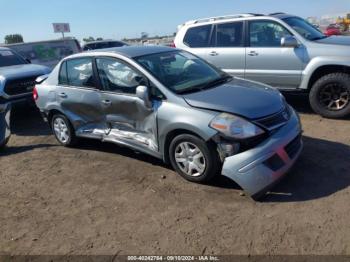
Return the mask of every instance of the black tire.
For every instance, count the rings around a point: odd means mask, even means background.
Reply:
[[[0,145],[0,149],[4,149],[9,141],[10,137],[9,137],[5,139],[5,141],[1,144]]]
[[[311,89],[309,96],[310,104],[313,110],[317,113],[324,117],[337,119],[338,118],[343,118],[350,115],[350,75],[345,73],[332,73],[327,75],[326,75],[317,80]],[[341,102],[341,105],[345,105],[339,109],[332,109],[326,106],[327,101],[327,96],[324,96],[325,90],[329,93],[326,89],[332,86],[336,86],[340,90],[345,90],[341,93],[347,92],[347,97],[348,103]],[[336,100],[336,93],[334,98]],[[324,100],[320,99],[323,98]]]
[[[51,127],[54,135],[56,139],[60,144],[64,146],[69,147],[76,145],[77,141],[78,141],[76,135],[75,136],[75,131],[71,123],[70,122],[67,118],[67,117],[62,114],[56,114],[52,117],[51,122]],[[55,131],[55,121],[58,120],[63,120],[67,128],[67,132],[68,138],[64,141],[58,137],[58,136]]]
[[[222,165],[217,152],[216,148],[212,145],[193,135],[186,134],[182,134],[175,137],[171,142],[169,149],[169,157],[172,167],[184,178],[192,182],[202,183],[207,182],[214,178],[217,174],[218,175]],[[181,143],[186,142],[196,146],[202,153],[205,159],[205,167],[203,173],[198,176],[191,176],[182,171],[178,165],[175,159],[175,151]]]

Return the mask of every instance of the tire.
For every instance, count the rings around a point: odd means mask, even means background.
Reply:
[[[337,119],[338,118],[342,118],[350,115],[350,75],[345,73],[332,73],[322,77],[318,80],[315,83],[311,89],[309,96],[310,104],[313,110],[317,113],[324,117]]]
[[[9,137],[5,139],[5,141],[1,144],[0,145],[0,149],[4,149],[9,141],[10,137]]]
[[[169,157],[172,167],[184,178],[189,181],[193,182],[202,183],[207,182],[214,178],[219,173],[221,166],[221,162],[215,147],[212,145],[195,136],[187,134],[183,134],[175,137],[172,141],[169,148]],[[188,173],[185,172],[187,166]]]
[[[71,147],[77,143],[77,139],[75,135],[75,131],[67,117],[61,114],[56,114],[52,117],[51,121],[51,125],[53,133],[60,144],[67,147]]]

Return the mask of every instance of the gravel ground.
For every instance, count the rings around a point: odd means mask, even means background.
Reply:
[[[198,254],[350,254],[350,120],[326,120],[312,113],[305,99],[290,97],[289,101],[301,114],[304,130],[305,147],[300,159],[285,179],[273,189],[263,202],[255,202],[245,196],[236,184],[220,176],[209,185],[200,185],[187,182],[157,159],[111,144],[88,140],[83,140],[77,148],[71,149],[58,146],[54,138],[36,111],[20,110],[13,112],[13,135],[7,149],[0,154],[0,253],[7,254]]]

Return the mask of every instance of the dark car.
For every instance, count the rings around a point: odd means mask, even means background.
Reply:
[[[85,51],[99,49],[111,48],[116,47],[128,46],[128,44],[124,42],[120,41],[110,40],[103,40],[99,41],[96,41],[90,42],[84,45],[82,49]]]

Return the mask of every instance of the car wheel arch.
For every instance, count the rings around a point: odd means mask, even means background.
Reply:
[[[329,74],[336,73],[346,73],[350,74],[350,66],[344,65],[329,64],[327,65],[323,65],[316,68],[312,73],[308,81],[308,86],[307,84],[308,90],[309,91],[310,91],[314,84],[322,77]]]

